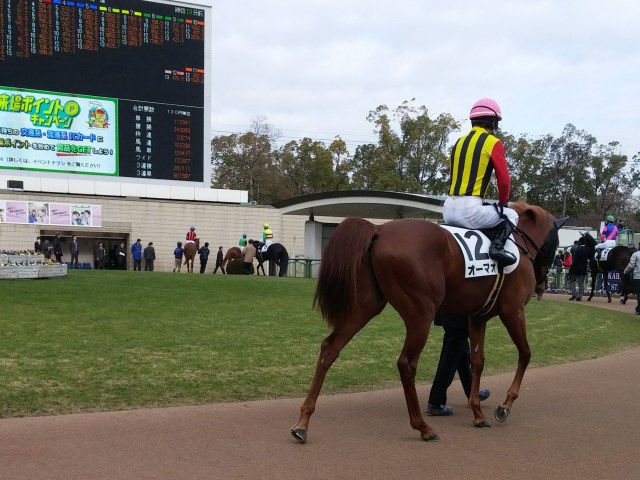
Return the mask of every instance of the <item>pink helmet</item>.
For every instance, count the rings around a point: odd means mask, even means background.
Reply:
[[[484,98],[475,102],[470,111],[469,119],[473,119],[483,117],[496,117],[500,120],[502,120],[501,110],[497,102],[490,98]]]

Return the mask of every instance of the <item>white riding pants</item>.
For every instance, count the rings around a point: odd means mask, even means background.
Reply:
[[[601,250],[608,248],[612,248],[616,246],[616,240],[606,240],[594,246],[596,249]]]
[[[502,220],[498,213],[493,205],[483,205],[483,198],[472,196],[450,196],[444,201],[443,212],[443,220],[449,225],[472,229],[478,229],[489,228],[497,225]],[[515,210],[505,207],[503,212],[515,226],[518,224],[519,217]]]

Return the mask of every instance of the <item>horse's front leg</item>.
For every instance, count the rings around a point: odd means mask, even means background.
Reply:
[[[500,422],[504,422],[508,417],[514,401],[518,398],[522,380],[531,357],[531,352],[526,335],[526,324],[523,304],[514,314],[505,315],[501,314],[500,317],[518,351],[518,363],[516,373],[513,381],[507,393],[506,401],[495,409],[495,418]]]
[[[597,278],[597,274],[595,271],[591,270],[591,289],[589,297],[588,296],[587,301],[591,301],[594,295]]]
[[[470,347],[470,356],[472,375],[472,379],[471,392],[469,398],[469,405],[472,410],[474,417],[473,425],[480,428],[490,427],[490,424],[484,415],[481,408],[479,394],[481,377],[483,372],[485,359],[484,352],[484,343],[486,328],[486,321],[476,322],[470,316],[468,324]]]
[[[608,303],[611,303],[611,297],[609,287],[608,276],[608,272],[605,272],[601,275],[603,275],[603,284],[605,291],[607,295]]]

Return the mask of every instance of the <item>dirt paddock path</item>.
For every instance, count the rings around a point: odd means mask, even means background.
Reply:
[[[472,416],[457,380],[450,389],[450,399],[457,413],[450,417],[431,417],[429,421],[436,426],[442,441],[425,444],[410,427],[402,390],[396,389],[348,395],[321,396],[311,423],[307,445],[297,444],[288,429],[297,420],[301,399],[294,399],[188,407],[0,420],[0,480],[28,480],[253,479],[295,480],[310,479],[492,479],[618,479],[640,479],[640,347],[609,356],[572,364],[527,370],[522,391],[507,422],[500,424],[493,419],[493,408],[503,400],[513,374],[489,376],[482,383],[493,391],[492,397],[482,404],[494,427],[487,430],[471,427]],[[595,298],[592,307],[620,309],[633,315],[635,299],[625,306]],[[566,301],[567,295],[546,295],[545,300]],[[421,385],[418,392],[421,399],[427,398],[429,385]]]

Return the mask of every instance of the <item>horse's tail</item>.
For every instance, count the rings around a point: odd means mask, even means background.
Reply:
[[[336,229],[323,254],[313,305],[319,307],[323,317],[331,328],[345,320],[351,312],[355,304],[356,278],[357,271],[363,256],[368,250],[377,229],[375,225],[363,219],[357,218],[347,218]]]
[[[287,276],[289,257],[288,252],[284,246],[281,246],[280,263],[280,268],[282,276]]]

